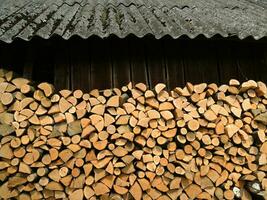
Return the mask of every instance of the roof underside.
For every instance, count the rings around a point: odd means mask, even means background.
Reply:
[[[267,4],[265,0],[33,0],[1,0],[0,11],[0,40],[7,42],[11,42],[16,38],[21,38],[24,40],[29,40],[34,36],[38,36],[47,39],[54,35],[58,35],[65,39],[69,39],[72,35],[78,35],[83,38],[87,38],[94,35],[104,38],[113,35],[123,38],[130,34],[134,34],[138,37],[142,37],[148,34],[152,34],[156,38],[160,38],[166,35],[177,38],[183,35],[193,38],[201,34],[209,38],[218,33],[224,37],[237,36],[241,39],[251,36],[257,39],[267,36]]]

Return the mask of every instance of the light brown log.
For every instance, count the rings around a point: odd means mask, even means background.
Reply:
[[[207,119],[209,121],[215,121],[217,118],[216,114],[211,110],[207,110],[204,114],[205,119]]]
[[[159,107],[159,102],[154,98],[148,98],[147,100],[146,98],[146,103],[153,108],[158,109]]]
[[[120,102],[120,96],[114,96],[110,97],[106,103],[107,106],[110,107],[118,107]]]
[[[254,120],[264,124],[267,125],[267,112],[263,112],[265,113],[262,113],[256,116]]]
[[[265,153],[263,154],[267,154],[267,142],[264,142],[260,148],[260,152]]]
[[[97,196],[105,194],[109,192],[110,190],[105,184],[98,182],[100,183],[96,183],[93,187],[94,191]]]
[[[44,83],[40,83],[37,87],[43,91],[46,97],[50,97],[53,93],[54,92],[54,88],[53,85],[46,82],[42,82]]]
[[[64,177],[68,174],[68,170],[69,171],[67,167],[62,167],[59,169],[59,173],[60,177]]]
[[[27,84],[25,84],[21,86],[20,90],[23,94],[27,94],[27,93],[35,91],[34,90],[34,88]]]
[[[99,141],[93,142],[94,149],[95,147],[97,150],[101,150],[105,149],[108,143],[108,141],[106,140],[102,140],[104,141]]]
[[[12,94],[10,93],[6,93],[8,92],[4,93],[1,95],[1,103],[4,105],[8,105],[12,103],[13,99],[14,99]]]
[[[23,162],[20,162],[19,167],[19,172],[30,174],[31,174],[32,170],[31,169],[28,165]]]
[[[113,188],[115,192],[121,195],[123,195],[127,193],[128,191],[129,190],[124,187],[118,186],[119,185],[114,185]]]
[[[30,81],[24,78],[14,78],[11,82],[18,88],[20,88],[22,85],[27,84],[30,82]],[[6,76],[7,80],[9,81],[11,80],[13,76],[13,71],[12,73],[11,71],[7,73]]]
[[[177,150],[176,150],[175,154],[177,159],[179,160],[183,160],[185,156],[185,154],[183,150],[181,149]]]
[[[158,94],[167,87],[166,86],[166,85],[162,83],[160,83],[156,85],[155,88],[156,93]]]
[[[107,166],[107,165],[112,158],[113,157],[107,157],[103,159],[98,161],[99,160],[93,160],[91,161],[94,167],[98,169],[103,168],[106,166]]]
[[[8,87],[4,90],[7,92],[10,92],[11,93],[15,91],[16,89],[16,87],[12,84],[9,83],[7,86]],[[23,93],[18,93],[20,92],[16,93],[17,94],[16,98],[19,99],[21,99],[23,95],[21,94]]]
[[[174,108],[173,104],[170,102],[164,102],[160,104],[159,107],[159,111],[168,110],[173,110]]]
[[[67,90],[62,90],[57,94],[49,83],[41,83],[35,89],[28,80],[16,79],[14,83],[7,83],[5,73],[0,71],[0,97],[0,131],[1,135],[0,154],[1,159],[0,164],[0,179],[3,183],[0,189],[9,195],[20,196],[20,191],[29,192],[33,198],[68,198],[72,199],[93,198],[107,198],[111,197],[128,199],[132,197],[136,199],[186,199],[207,198],[230,199],[234,198],[233,187],[244,188],[243,181],[259,181],[263,188],[266,188],[267,180],[264,176],[267,170],[265,166],[267,162],[267,145],[265,135],[267,120],[265,109],[267,88],[264,83],[251,80],[241,84],[235,80],[230,80],[229,85],[220,85],[203,83],[196,85],[189,83],[183,89],[178,87],[170,92],[165,91],[166,85],[157,83],[155,90],[148,90],[145,84],[139,83],[133,88],[131,84],[120,89],[95,90],[85,94],[80,90],[71,91]],[[6,100],[5,94],[13,98],[5,103],[2,99]],[[9,73],[8,78],[12,80],[13,74]],[[12,195],[11,187],[15,189]]]
[[[244,111],[250,110],[252,107],[251,102],[250,104],[250,99],[244,99],[244,101],[242,103],[242,107]]]
[[[72,177],[77,178],[80,174],[81,172],[79,168],[76,168],[72,169],[71,173]]]
[[[174,129],[170,129],[166,131],[162,132],[162,135],[167,138],[171,138],[175,137],[176,133],[177,135],[177,130],[175,127]]]
[[[27,179],[26,178],[17,176],[14,176],[8,179],[8,187],[13,188],[23,184],[27,182]]]
[[[59,153],[59,157],[65,162],[66,162],[73,156],[73,152],[71,150],[67,149],[64,150]]]
[[[11,165],[14,166],[18,166],[20,164],[20,160],[17,158],[13,158],[10,163],[10,165],[7,163],[5,162],[1,162],[8,165],[9,167]]]
[[[61,113],[64,113],[71,108],[72,104],[66,100],[66,99],[62,97],[59,101],[59,108]]]
[[[0,169],[2,170],[10,166],[10,164],[6,162],[2,161],[0,161]]]
[[[232,86],[239,86],[240,84],[240,82],[239,81],[235,79],[231,79],[229,82],[229,85]]]
[[[192,184],[188,186],[185,190],[186,193],[190,199],[195,199],[202,191],[202,189],[200,188],[201,187],[195,184]]]
[[[232,107],[231,106],[231,111],[236,117],[240,118],[241,116],[242,110],[240,108]]]
[[[225,199],[234,199],[234,194],[232,190],[226,190],[225,192],[224,190],[224,195]]]
[[[169,120],[174,118],[173,114],[169,111],[167,110],[163,111],[160,112],[160,113],[162,117],[166,120]]]
[[[148,124],[150,120],[150,118],[145,117],[141,119],[140,119],[137,124],[137,125],[142,127],[147,128],[149,124]]]
[[[145,92],[147,90],[147,86],[143,83],[137,83],[135,86],[135,87],[143,92]]]
[[[179,143],[183,144],[186,143],[186,139],[183,135],[179,135],[178,134],[177,139],[179,142]]]
[[[54,181],[59,182],[60,178],[61,178],[59,172],[59,170],[57,169],[55,169],[51,171],[48,175],[49,178]]]
[[[95,114],[102,115],[103,115],[105,110],[105,106],[101,104],[97,105],[96,105],[92,108],[91,112]]]
[[[159,119],[160,117],[160,113],[158,111],[151,109],[153,110],[149,110],[147,113],[149,118],[152,119]]]
[[[206,89],[207,85],[206,83],[200,83],[202,84],[194,85],[194,92],[198,93],[199,95],[201,93]]]
[[[135,181],[135,182],[131,187],[129,191],[133,197],[133,198],[137,200],[141,200],[142,198],[142,193],[143,195],[142,190],[142,189],[137,181]]]
[[[89,199],[95,195],[94,191],[91,187],[87,186],[85,186],[84,189],[83,193],[84,191],[84,197],[87,199]]]
[[[227,133],[230,138],[236,133],[237,133],[238,129],[239,131],[239,127],[238,127],[234,124],[228,124],[225,128],[225,132]]]
[[[63,187],[61,184],[53,181],[49,182],[45,187],[46,189],[54,191],[63,191],[64,188]]]
[[[73,96],[78,99],[82,98],[83,94],[83,92],[82,91],[78,89],[79,90],[75,90],[73,93]]]
[[[7,143],[3,145],[0,147],[0,157],[4,158],[9,159],[9,160],[13,158],[14,155],[9,143]]]
[[[199,129],[199,125],[200,126],[198,121],[194,119],[190,120],[188,123],[188,127],[191,131],[195,131]]]
[[[111,152],[116,156],[119,157],[121,157],[125,156],[128,152],[122,147],[118,147],[116,148]]]
[[[130,116],[128,115],[123,115],[119,116],[116,122],[116,125],[127,125],[129,121]]]
[[[80,120],[75,120],[77,121],[74,121],[68,124],[68,129],[67,131],[69,136],[74,136],[72,135],[78,134],[82,132],[81,124]]]
[[[112,94],[112,90],[111,89],[107,89],[103,91],[103,95],[106,97],[110,97]]]

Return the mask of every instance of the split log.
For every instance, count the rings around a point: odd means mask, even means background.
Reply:
[[[72,91],[63,89],[57,93],[50,83],[40,83],[35,88],[29,80],[22,78],[14,78],[13,73],[0,70],[0,182],[0,198],[37,199],[47,198],[94,199],[98,198],[105,199],[111,198],[118,199],[231,199],[236,198],[251,199],[251,192],[261,196],[267,184],[266,174],[267,161],[266,122],[267,89],[264,83],[251,80],[241,83],[233,78],[228,85],[220,85],[203,83],[195,85],[188,82],[184,88],[177,88],[170,92],[166,92],[166,84],[158,83],[154,89],[149,89],[144,83],[130,84],[121,88],[108,89],[101,91],[96,89],[88,93],[78,90]],[[248,189],[252,183],[257,183],[259,190]]]

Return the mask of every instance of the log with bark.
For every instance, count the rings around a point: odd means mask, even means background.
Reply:
[[[252,193],[266,197],[267,185],[267,142],[266,138],[267,112],[267,89],[264,83],[251,80],[241,83],[236,80],[230,80],[228,85],[220,85],[203,83],[195,85],[188,82],[184,88],[177,87],[171,91],[166,91],[166,84],[158,83],[153,90],[142,83],[134,84],[130,83],[120,89],[93,90],[87,93],[80,90],[71,91],[64,89],[56,93],[53,84],[41,83],[35,87],[30,80],[13,76],[12,72],[0,69],[0,199],[71,199],[75,200],[86,199],[232,199],[252,199]]]

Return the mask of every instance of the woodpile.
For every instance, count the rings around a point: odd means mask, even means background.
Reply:
[[[203,84],[194,85],[188,82],[184,88],[178,87],[168,93],[164,84],[157,84],[153,90],[141,83],[134,85],[130,83],[120,89],[116,88],[100,91],[96,89],[90,92],[62,90],[57,93],[50,83],[41,83],[35,87],[28,79],[14,77],[12,72],[0,71],[0,199],[69,199],[73,200],[88,199],[148,199],[170,200],[205,199],[252,199],[252,192],[266,197],[267,183],[267,142],[266,138],[267,114],[267,89],[264,83],[250,80],[241,84],[236,80],[231,80],[228,85]]]

